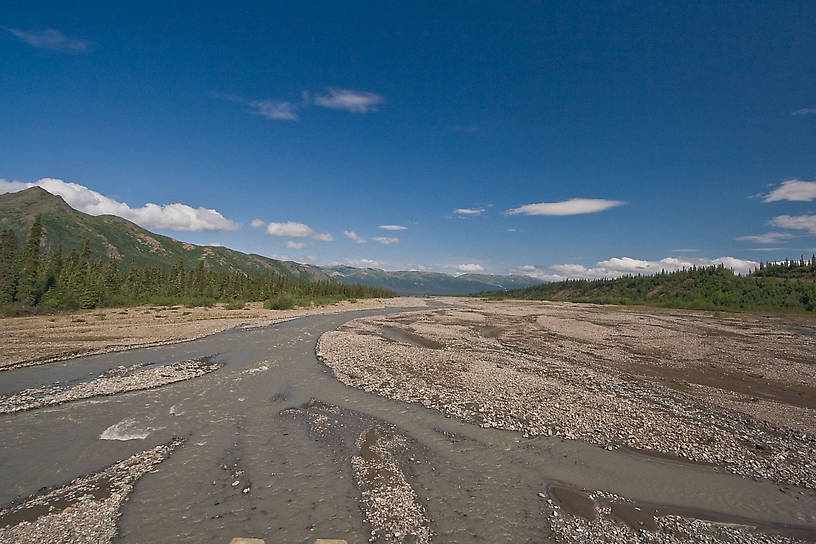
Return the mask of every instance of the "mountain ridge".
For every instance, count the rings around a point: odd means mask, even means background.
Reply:
[[[533,286],[542,283],[533,277],[516,275],[462,274],[457,276],[436,272],[414,271],[389,271],[372,268],[358,268],[347,266],[321,266],[273,259],[256,254],[248,254],[220,246],[202,246],[181,241],[149,231],[126,219],[113,215],[94,216],[74,209],[61,197],[37,186],[13,193],[0,194],[0,229],[12,228],[20,245],[26,238],[36,216],[41,215],[44,231],[43,249],[47,252],[56,251],[60,246],[65,253],[73,249],[80,250],[88,239],[92,255],[97,258],[114,257],[122,260],[124,265],[147,266],[172,266],[181,261],[187,269],[193,269],[202,259],[206,266],[221,270],[241,270],[248,274],[277,273],[289,278],[312,281],[333,279],[345,284],[357,283],[372,287],[384,287],[403,295],[465,295],[483,291],[506,290]]]

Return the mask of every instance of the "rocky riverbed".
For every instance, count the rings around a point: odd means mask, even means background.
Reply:
[[[38,494],[26,498],[0,511],[0,542],[13,542],[17,544],[101,544],[111,542],[116,534],[120,506],[127,498],[139,478],[152,471],[183,443],[179,438],[136,454],[97,473],[78,478],[63,487],[45,488]]]
[[[26,389],[15,394],[0,397],[0,414],[17,412],[62,404],[68,402],[102,396],[108,396],[131,391],[151,389],[177,382],[188,380],[205,375],[218,369],[220,365],[205,359],[178,362],[151,368],[144,368],[145,364],[138,364],[127,367],[122,366],[108,370],[90,381],[72,385],[70,384],[56,383],[48,386]]]
[[[420,447],[393,426],[357,412],[313,400],[302,408],[285,410],[280,416],[296,418],[307,425],[310,434],[333,450],[339,464],[351,466],[354,481],[360,493],[360,505],[364,521],[370,528],[370,542],[428,544],[432,537],[431,522],[425,509],[411,483],[409,467],[414,463],[419,463]]]
[[[517,431],[525,436],[548,435],[588,441],[604,448],[630,448],[649,455],[674,458],[715,466],[743,476],[768,479],[781,485],[816,490],[816,378],[813,373],[816,353],[812,326],[755,318],[716,317],[698,314],[615,310],[591,305],[471,302],[456,308],[359,319],[321,337],[316,353],[343,383],[390,398],[419,404],[480,425]],[[781,492],[806,492],[782,487]],[[760,404],[756,410],[742,409]]]
[[[587,492],[567,487],[551,486],[546,493],[540,493],[539,498],[546,503],[545,510],[549,518],[553,541],[560,543],[575,543],[598,542],[627,544],[633,542],[655,544],[677,544],[694,542],[751,544],[784,543],[788,544],[809,542],[816,538],[816,533],[781,527],[757,527],[742,523],[738,520],[718,518],[706,519],[704,513],[683,513],[635,503],[617,495],[601,491]]]

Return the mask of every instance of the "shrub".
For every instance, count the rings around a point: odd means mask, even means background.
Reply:
[[[283,293],[269,298],[264,303],[264,308],[274,310],[285,310],[294,308],[295,304],[294,298],[289,293]]]

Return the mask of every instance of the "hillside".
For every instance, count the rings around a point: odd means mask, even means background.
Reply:
[[[125,266],[171,266],[181,261],[187,269],[193,269],[202,259],[208,268],[225,271],[240,270],[248,274],[278,273],[289,278],[307,280],[327,280],[327,276],[317,268],[292,262],[280,261],[253,254],[247,254],[223,247],[211,246],[200,246],[182,242],[148,231],[125,219],[111,215],[93,216],[73,209],[60,197],[52,194],[39,187],[33,187],[19,192],[0,195],[0,229],[11,228],[15,233],[20,244],[25,239],[36,216],[41,215],[44,228],[44,250],[48,253],[61,246],[66,254],[71,248],[81,249],[87,239],[90,243],[93,258],[118,257]]]
[[[590,280],[576,280],[550,283],[504,292],[482,293],[487,297],[616,304],[633,304],[679,308],[811,314],[816,313],[816,283],[813,279],[816,267],[815,263],[790,266],[775,265],[746,276],[740,276],[721,266],[705,267],[648,276],[631,276],[612,279]]]
[[[361,284],[366,286],[387,288],[403,295],[467,295],[479,291],[513,289],[536,285],[541,282],[532,277],[513,275],[508,276],[477,274],[465,274],[457,276],[442,273],[415,271],[388,271],[372,268],[357,268],[345,266],[322,267],[322,269],[327,275],[343,283],[350,284]]]

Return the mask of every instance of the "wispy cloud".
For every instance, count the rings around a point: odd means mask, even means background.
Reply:
[[[363,258],[364,259],[357,259],[345,257],[342,262],[336,262],[331,264],[338,265],[345,265],[360,268],[378,268],[383,266],[382,263],[376,260]]]
[[[89,40],[74,38],[67,36],[59,30],[51,29],[27,31],[8,27],[7,31],[20,41],[29,45],[35,48],[61,52],[78,53],[86,53],[92,51],[96,43]]]
[[[392,225],[388,224],[390,225],[380,225],[378,228],[385,230],[394,231],[400,231],[407,230],[407,227],[399,225]]]
[[[789,239],[795,236],[789,233],[771,232],[757,235],[749,235],[737,237],[736,240],[764,244],[772,244],[780,242],[778,241]]]
[[[307,225],[302,223],[290,221],[284,222],[265,222],[257,219],[252,221],[252,226],[256,228],[265,228],[268,235],[295,238],[309,238],[322,241],[333,241],[333,236],[328,233],[319,233]]]
[[[293,240],[288,240],[286,243],[286,247],[290,249],[301,249],[307,246],[308,245],[304,242],[297,242]]]
[[[763,198],[763,202],[788,201],[810,202],[816,199],[816,182],[794,179],[790,179],[784,181],[768,193],[759,195]]]
[[[325,94],[316,94],[313,100],[315,105],[326,108],[343,110],[355,113],[367,113],[377,111],[379,107],[386,102],[385,98],[379,94],[367,91],[363,91],[337,88],[328,88]]]
[[[507,215],[539,215],[562,216],[584,214],[600,212],[615,207],[626,204],[624,202],[616,200],[598,199],[574,198],[565,201],[557,202],[546,202],[529,204],[508,210]]]
[[[105,196],[82,185],[53,178],[43,178],[34,182],[9,181],[0,179],[0,193],[16,192],[31,187],[38,186],[53,194],[61,196],[71,207],[91,215],[115,215],[129,220],[145,228],[185,231],[205,231],[209,230],[222,231],[239,230],[240,224],[226,218],[215,209],[195,208],[185,204],[177,203],[162,205],[148,203],[141,207],[133,208],[126,204]]]
[[[796,216],[786,215],[783,215],[772,218],[769,222],[772,226],[796,230],[803,230],[807,231],[811,234],[816,235],[816,215],[800,215]]]
[[[694,266],[708,266],[721,264],[737,273],[746,274],[759,266],[759,262],[729,257],[722,257],[714,259],[669,257],[658,260],[644,260],[627,257],[616,257],[610,259],[599,261],[593,266],[569,263],[545,266],[524,265],[516,271],[545,281],[562,281],[568,279],[588,279],[611,278],[637,274],[655,274],[664,271],[675,271]]]
[[[816,114],[816,108],[802,108],[792,112],[791,115],[797,116],[806,115],[812,115]]]
[[[399,242],[399,238],[395,237],[372,237],[374,238],[372,239],[381,244],[388,245],[395,244]]]
[[[453,213],[464,216],[479,216],[485,211],[484,208],[459,208],[453,210]]]
[[[367,242],[368,241],[364,238],[356,234],[356,232],[352,231],[344,231],[344,235],[355,242],[355,243],[362,244]]]
[[[247,103],[253,109],[253,113],[268,119],[277,120],[299,120],[298,112],[299,106],[291,102],[267,100],[252,100]]]
[[[467,263],[465,264],[461,264],[457,266],[457,271],[465,273],[472,273],[484,271],[484,267],[482,265],[475,263]]]
[[[267,119],[279,121],[295,121],[300,120],[300,115],[302,111],[315,106],[326,108],[342,110],[354,113],[367,113],[377,111],[386,101],[385,97],[372,92],[333,88],[328,88],[325,93],[317,94],[307,91],[302,91],[300,100],[252,99],[230,93],[212,93],[217,98],[249,107],[251,113]]]

